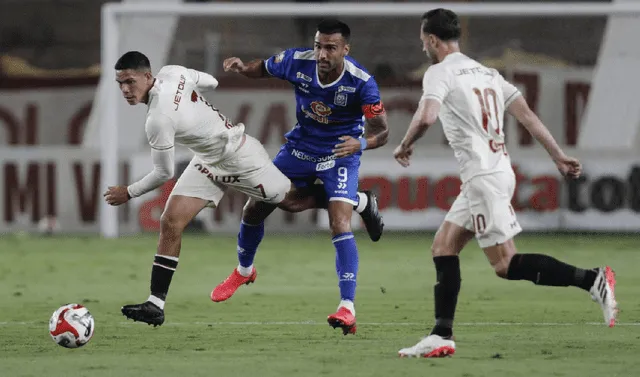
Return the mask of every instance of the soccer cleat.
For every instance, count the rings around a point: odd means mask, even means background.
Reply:
[[[344,307],[340,307],[337,312],[328,316],[328,322],[334,329],[340,327],[342,330],[344,335],[352,334],[356,334],[356,321],[355,317],[350,310]]]
[[[618,308],[615,296],[615,283],[616,285],[615,273],[608,265],[604,268],[600,268],[596,269],[597,275],[593,285],[589,291],[593,300],[599,303],[603,311],[605,323],[610,327],[614,327],[616,322],[616,317],[618,312]]]
[[[360,215],[364,223],[370,238],[373,242],[377,242],[380,239],[383,232],[384,224],[382,217],[379,213],[376,195],[370,191],[364,191],[363,193],[367,196],[368,200],[367,205],[364,210]]]
[[[245,284],[247,285],[256,281],[257,273],[255,267],[254,267],[250,276],[246,277],[242,276],[235,268],[230,276],[217,286],[214,289],[211,294],[211,300],[215,302],[221,302],[226,300],[230,298],[241,285]]]
[[[154,304],[148,301],[141,304],[130,305],[126,305],[121,308],[123,315],[130,319],[133,319],[134,322],[138,321],[146,323],[149,325],[153,325],[154,327],[162,325],[164,321],[164,311]]]
[[[455,353],[455,343],[453,340],[447,339],[437,335],[432,334],[422,339],[422,340],[412,347],[402,349],[398,351],[399,357],[412,357],[435,358],[451,356]]]

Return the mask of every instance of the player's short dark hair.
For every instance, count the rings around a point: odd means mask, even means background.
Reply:
[[[115,65],[115,70],[124,70],[128,69],[139,70],[150,70],[150,62],[148,58],[143,53],[136,51],[129,51],[121,56],[118,60]]]
[[[351,33],[349,26],[347,24],[336,19],[325,19],[320,22],[317,26],[317,31],[323,34],[331,34],[340,33],[347,43],[349,41]]]
[[[424,13],[421,19],[422,25],[422,31],[426,34],[432,34],[444,41],[457,40],[460,38],[461,32],[460,22],[457,14],[450,10],[441,8],[437,8]]]

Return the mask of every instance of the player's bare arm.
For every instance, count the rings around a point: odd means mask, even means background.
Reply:
[[[401,143],[394,151],[394,157],[401,166],[406,167],[410,165],[410,157],[413,151],[413,144],[422,137],[431,125],[433,125],[437,120],[441,105],[441,104],[438,100],[427,98],[427,99],[420,101],[418,108],[415,113],[408,129]]]
[[[245,64],[240,58],[234,57],[230,57],[232,58],[225,59],[223,63],[223,67],[225,72],[232,72],[239,73],[249,78],[264,78],[268,77],[268,73],[264,65],[264,60],[260,59],[253,60]]]
[[[582,168],[578,159],[572,157],[566,156],[551,134],[539,118],[529,107],[525,99],[520,96],[511,103],[507,109],[508,113],[514,116],[540,144],[542,144],[556,164],[558,169],[563,176],[567,176],[573,178],[579,178]]]
[[[338,158],[347,156],[356,153],[361,150],[368,149],[376,149],[386,144],[388,140],[389,129],[386,115],[383,104],[381,103],[362,106],[366,120],[364,137],[357,139],[350,136],[343,136],[339,138],[342,142],[336,146],[333,152]]]

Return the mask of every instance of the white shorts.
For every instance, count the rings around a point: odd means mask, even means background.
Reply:
[[[515,176],[511,173],[502,172],[473,177],[462,186],[462,191],[454,202],[444,220],[475,232],[478,243],[481,248],[492,246],[506,242],[522,231],[511,204],[511,200],[515,189]]]
[[[230,188],[243,193],[256,200],[275,204],[280,203],[291,188],[291,182],[272,162],[268,154],[260,142],[247,134],[244,144],[231,157],[216,165],[208,165],[195,155],[189,164],[177,181],[170,195],[177,195],[200,198],[209,201],[208,207],[216,207],[223,197],[226,190]]]

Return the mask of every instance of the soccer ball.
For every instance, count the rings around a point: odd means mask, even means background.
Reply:
[[[52,315],[49,322],[49,332],[54,341],[59,345],[68,348],[77,348],[82,346],[89,342],[93,335],[94,331],[94,318],[84,306],[77,304],[67,304],[57,309]]]

